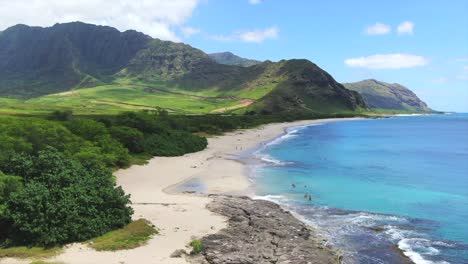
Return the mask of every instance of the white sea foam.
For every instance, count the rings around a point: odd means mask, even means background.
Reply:
[[[252,199],[257,200],[265,200],[277,203],[282,200],[285,200],[285,197],[281,195],[270,195],[258,196],[256,195],[252,197]]]
[[[402,230],[395,226],[389,225],[387,225],[383,227],[387,230],[384,233],[388,235],[393,240],[398,241],[403,239],[408,235],[408,231],[406,231]]]
[[[364,212],[358,212],[360,213],[351,214],[349,215],[350,219],[349,221],[354,224],[362,226],[371,226],[375,225],[376,222],[390,222],[388,221],[402,223],[407,222],[407,218],[390,215],[387,215],[375,214]]]
[[[275,145],[280,143],[288,139],[296,137],[297,135],[298,130],[291,130],[293,131],[289,131],[285,134],[276,138],[269,142],[265,144],[265,147]]]
[[[286,162],[278,160],[267,154],[265,154],[255,153],[255,157],[266,163],[271,164],[278,166],[282,166],[290,164],[290,162]]]
[[[280,136],[265,144],[260,148],[252,154],[256,157],[256,158],[266,163],[273,164],[273,165],[282,166],[286,165],[291,164],[290,162],[286,162],[278,160],[267,154],[261,152],[267,148],[267,147],[278,144],[284,141],[292,138],[297,137],[298,134],[297,134],[300,130],[310,126],[320,125],[322,124],[310,124],[308,125],[298,126],[290,128],[286,131],[286,133],[281,136]]]
[[[307,125],[297,126],[289,128],[286,131],[286,133],[280,136],[265,144],[265,146],[269,146],[273,145],[278,144],[288,139],[296,137],[298,132],[303,129],[311,126],[323,125],[321,124],[309,124]]]
[[[434,245],[446,247],[455,247],[453,246],[455,245],[451,244],[445,242],[439,241],[435,241],[431,243]]]
[[[436,262],[425,259],[421,254],[434,255],[439,255],[439,250],[435,248],[430,246],[431,241],[426,239],[420,238],[404,238],[398,242],[398,247],[402,250],[405,255],[411,259],[414,263],[419,264],[450,264],[445,261],[440,261]],[[418,251],[422,253],[418,253]]]

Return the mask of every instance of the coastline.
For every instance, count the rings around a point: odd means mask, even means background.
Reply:
[[[117,182],[131,197],[132,205],[134,212],[133,219],[145,218],[158,228],[160,233],[152,238],[146,245],[130,250],[124,250],[112,252],[98,252],[81,243],[77,243],[65,246],[62,254],[46,260],[50,261],[68,263],[155,263],[181,264],[190,263],[184,258],[170,258],[171,254],[178,249],[186,249],[191,240],[201,238],[218,232],[228,226],[228,219],[207,209],[207,205],[214,200],[208,195],[253,195],[247,171],[245,164],[237,159],[238,155],[252,149],[257,148],[260,144],[271,141],[285,134],[287,129],[292,127],[358,119],[355,118],[307,120],[283,123],[273,123],[250,129],[238,130],[219,136],[208,138],[208,147],[202,151],[178,157],[154,157],[146,165],[134,166],[116,172]],[[180,187],[190,181],[196,181],[203,189],[203,193],[184,193],[180,191]],[[29,263],[29,260],[7,259],[0,259],[0,263]]]

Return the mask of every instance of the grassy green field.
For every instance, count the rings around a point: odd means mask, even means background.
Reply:
[[[90,247],[94,248],[95,250],[102,251],[113,251],[127,249],[132,249],[140,246],[145,244],[153,235],[158,234],[158,232],[151,224],[148,220],[143,219],[139,219],[129,224],[123,228],[118,230],[112,231],[101,236],[93,239],[89,243]]]
[[[48,95],[40,97],[24,100],[5,98],[0,98],[0,114],[42,114],[57,110],[71,110],[75,113],[80,114],[115,114],[124,111],[164,108],[171,112],[191,114],[209,113],[220,109],[232,107],[240,104],[242,100],[231,95],[231,97],[225,97],[214,91],[207,90],[207,91],[195,93],[189,93],[183,90],[176,90],[166,91],[161,88],[115,84],[111,85],[99,86],[91,88],[77,89],[66,92]],[[261,95],[257,92],[253,92],[253,97]]]
[[[242,89],[236,89],[232,90],[226,89],[209,88],[201,90],[197,90],[183,89],[175,87],[168,87],[165,82],[144,82],[135,80],[120,79],[115,81],[122,85],[135,85],[145,87],[150,87],[163,90],[167,90],[176,93],[184,94],[203,97],[233,97],[247,99],[259,99],[273,90],[276,86],[282,79],[278,77],[275,82],[271,82],[271,80],[261,80],[260,83],[253,83],[246,87]]]

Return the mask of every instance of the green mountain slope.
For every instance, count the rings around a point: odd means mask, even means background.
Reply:
[[[316,65],[307,60],[284,60],[277,63],[264,63],[250,68],[258,68],[265,67],[266,75],[274,75],[277,79],[272,82],[276,83],[275,89],[261,98],[258,102],[250,107],[251,109],[258,110],[269,113],[277,112],[292,111],[299,109],[307,111],[322,112],[340,112],[360,110],[366,108],[366,104],[358,93],[345,89],[342,85],[336,82],[331,75],[324,71]]]
[[[7,29],[0,36],[0,94],[15,97],[30,97],[64,91],[77,86],[92,86],[103,82],[126,66],[136,53],[147,46],[151,39],[144,34],[133,31],[120,32],[114,28],[78,23],[69,23],[65,24],[57,24],[50,28],[32,27],[21,25],[17,25]]]
[[[75,106],[99,105],[99,111],[105,111],[104,103],[113,107],[161,107],[183,112],[198,113],[232,111],[242,112],[249,111],[271,113],[297,111],[305,111],[322,113],[351,112],[365,109],[366,105],[358,93],[349,91],[339,84],[327,73],[308,60],[291,60],[274,63],[268,61],[249,67],[219,64],[202,51],[185,44],[153,39],[141,33],[133,31],[120,32],[116,29],[75,22],[76,23],[58,24],[48,28],[32,27],[18,25],[5,30],[0,37],[0,96],[20,99],[24,103],[31,102],[48,105]],[[87,87],[91,89],[86,92],[80,90]]]
[[[248,67],[261,63],[261,61],[244,58],[238,56],[230,52],[221,52],[217,53],[213,53],[209,54],[210,58],[211,58],[218,63],[223,64],[229,65],[233,65],[245,67]]]
[[[370,107],[375,108],[389,110],[397,110],[415,112],[430,112],[432,111],[425,102],[418,98],[416,94],[407,88],[399,84],[395,83],[391,84],[371,79],[353,83],[347,83],[343,84],[346,88],[357,92],[361,94],[365,101]]]

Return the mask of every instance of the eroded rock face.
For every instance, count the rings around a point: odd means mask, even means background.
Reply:
[[[344,85],[346,88],[360,93],[369,107],[374,108],[393,110],[405,110],[415,112],[432,112],[432,110],[413,92],[409,89],[399,84],[395,83],[391,84],[371,79],[353,83],[345,83]]]
[[[228,228],[222,230],[216,234],[210,235],[203,238],[205,248],[202,262],[213,264],[269,264],[273,263],[280,264],[288,263],[301,264],[313,264],[340,263],[340,257],[337,252],[323,245],[323,241],[307,226],[276,204],[268,201],[256,200],[244,197],[215,196],[213,202],[208,205],[209,210],[227,217],[229,224]]]

